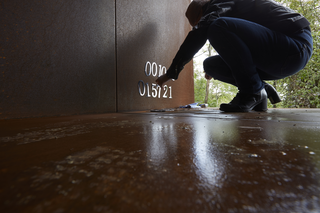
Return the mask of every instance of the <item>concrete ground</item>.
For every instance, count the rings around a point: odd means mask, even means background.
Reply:
[[[8,120],[0,120],[0,212],[5,213],[22,212],[51,212],[56,213],[73,212],[231,212],[320,212],[320,110],[312,109],[276,109],[263,113],[254,112],[246,113],[223,113],[216,109],[185,110],[165,111],[163,112],[139,112],[48,118],[35,118]]]

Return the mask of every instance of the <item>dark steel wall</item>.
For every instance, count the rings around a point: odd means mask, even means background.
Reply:
[[[190,62],[180,79],[172,84],[172,98],[149,98],[140,96],[137,83],[141,80],[150,84],[157,78],[144,75],[144,67],[147,61],[153,62],[168,67],[180,44],[190,29],[184,16],[184,12],[189,2],[189,0],[165,1],[135,0],[128,1],[122,0],[113,1],[107,0],[94,1],[88,0],[72,0],[68,1],[60,0],[45,1],[39,0],[1,0],[0,8],[0,119],[11,118],[98,113],[169,107],[185,104],[193,101],[193,90],[192,67]]]
[[[115,64],[115,31],[114,27],[115,19],[115,1],[102,0],[98,1],[82,0],[65,1],[61,0],[44,1],[40,0],[1,0],[0,5],[0,25],[1,29],[0,38],[1,45],[0,52],[1,61],[0,104],[1,118],[10,118],[36,116],[67,115],[71,114],[115,111],[115,89],[116,85]]]

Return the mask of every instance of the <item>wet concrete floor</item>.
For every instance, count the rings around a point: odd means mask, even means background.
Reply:
[[[4,213],[23,212],[51,212],[55,213],[72,212],[253,212],[320,212],[320,110],[300,109],[277,109],[262,113],[255,112],[245,113],[223,113],[216,109],[203,109],[160,112],[142,112],[76,116],[70,117],[0,120],[0,212]]]

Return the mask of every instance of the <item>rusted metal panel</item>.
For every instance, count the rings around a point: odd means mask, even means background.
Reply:
[[[25,1],[14,0],[14,1],[5,0],[0,2],[0,24],[2,31],[0,35],[0,119],[11,118],[98,113],[173,107],[193,102],[193,82],[192,63],[188,64],[178,81],[168,83],[166,89],[155,95],[156,88],[152,89],[156,74],[156,69],[164,71],[170,64],[175,54],[190,28],[184,16],[184,12],[189,2],[188,0],[170,1],[128,1],[91,1],[87,0],[75,1],[39,1],[35,0]],[[139,94],[138,84],[141,88]]]
[[[7,118],[29,117],[59,115],[111,112],[116,112],[116,83],[115,60],[115,2],[107,0],[96,1],[82,0],[63,1],[15,0],[1,0],[0,5],[0,25],[1,29],[0,38],[0,119]]]
[[[116,24],[117,42],[117,85],[118,111],[125,111],[175,107],[193,102],[194,98],[193,85],[193,75],[192,62],[187,65],[177,81],[167,83],[167,87],[161,90],[155,85],[155,81],[158,75],[160,70],[163,71],[169,67],[173,58],[190,29],[188,22],[184,14],[190,0],[179,0],[175,1],[167,0],[162,1],[134,0],[129,1],[117,0],[116,7],[117,20]]]

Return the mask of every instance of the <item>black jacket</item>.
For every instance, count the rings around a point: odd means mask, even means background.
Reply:
[[[243,19],[259,24],[275,31],[281,32],[289,36],[294,33],[310,25],[307,19],[300,14],[272,0],[212,0],[202,9],[205,11],[197,26],[194,27],[192,31],[191,30],[182,44],[166,74],[169,77],[173,79],[177,79],[179,74],[184,67],[202,47],[205,43],[207,39],[207,29],[213,21],[220,17],[231,17]]]

